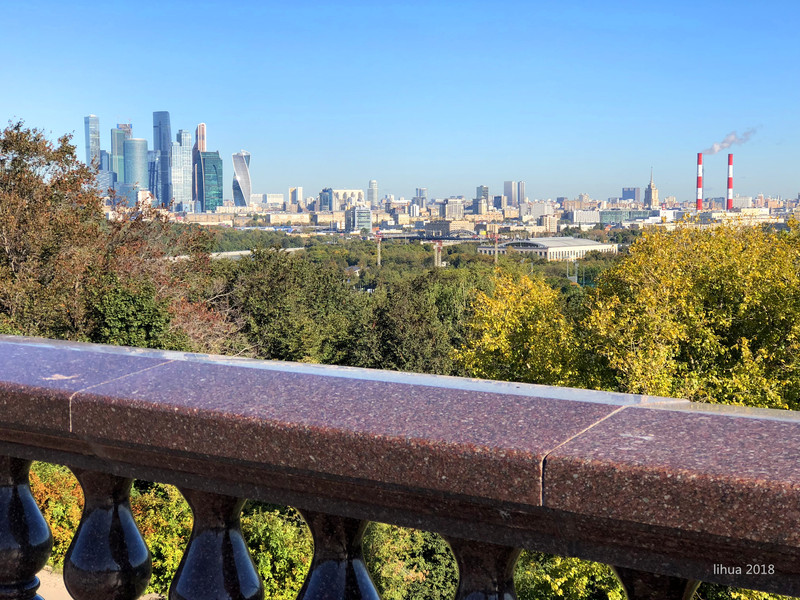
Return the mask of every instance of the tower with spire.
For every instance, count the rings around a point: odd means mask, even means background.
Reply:
[[[658,195],[658,190],[654,184],[653,175],[653,169],[651,166],[651,177],[650,182],[648,186],[645,191],[644,203],[646,208],[652,210],[659,209],[660,207]]]

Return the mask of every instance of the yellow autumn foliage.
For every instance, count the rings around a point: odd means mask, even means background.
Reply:
[[[499,271],[495,274],[493,294],[479,293],[475,302],[475,315],[470,324],[470,339],[463,347],[455,352],[455,361],[475,377],[503,380],[510,380],[555,385],[572,385],[576,374],[574,358],[575,338],[572,326],[565,316],[559,294],[541,279],[524,276],[513,276]]]

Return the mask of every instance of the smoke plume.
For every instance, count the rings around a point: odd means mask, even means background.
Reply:
[[[735,144],[744,144],[755,134],[756,130],[755,128],[750,128],[743,133],[741,137],[738,137],[736,131],[731,132],[725,136],[725,137],[721,142],[715,143],[710,147],[703,151],[703,154],[707,154],[712,155],[726,149]]]

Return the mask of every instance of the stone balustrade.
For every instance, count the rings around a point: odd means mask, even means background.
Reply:
[[[293,506],[301,510],[314,535],[315,555],[300,598],[378,598],[360,555],[359,539],[368,520],[439,532],[450,542],[459,566],[458,599],[513,599],[512,568],[521,548],[595,560],[613,566],[630,598],[689,598],[699,580],[800,596],[800,422],[794,413],[692,404],[681,400],[469,379],[176,353],[0,336],[0,593],[0,598],[36,598],[36,574],[48,558],[52,538],[26,483],[31,459],[67,465],[76,473],[86,496],[83,518],[65,560],[64,580],[73,598],[95,600],[137,598],[148,584],[150,558],[129,511],[128,495],[133,477],[177,485],[193,508],[194,528],[169,596],[175,599],[262,598],[263,588],[241,535],[238,520],[244,497]]]

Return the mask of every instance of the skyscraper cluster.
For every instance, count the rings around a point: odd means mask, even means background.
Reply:
[[[153,115],[153,149],[149,151],[147,139],[133,138],[132,124],[119,124],[111,130],[111,154],[100,148],[100,134],[99,119],[94,115],[85,116],[86,148],[86,162],[95,170],[98,188],[103,192],[113,190],[118,198],[133,206],[138,201],[148,200],[155,206],[189,212],[212,210],[223,203],[223,174],[222,161],[218,151],[208,152],[206,146],[206,126],[202,123],[197,126],[194,146],[190,130],[179,129],[173,140],[169,111],[155,111]],[[249,193],[249,173],[247,187]]]

